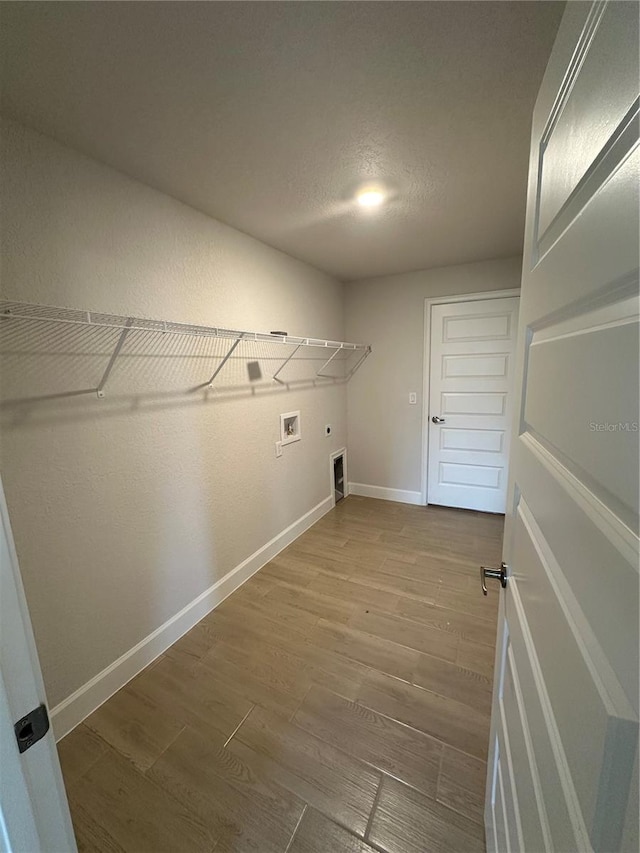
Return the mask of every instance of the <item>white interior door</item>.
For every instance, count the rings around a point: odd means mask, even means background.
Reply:
[[[637,3],[568,3],[534,112],[520,317],[517,377],[521,393],[513,437],[504,551],[508,580],[504,591],[496,583],[488,593],[501,595],[486,809],[487,844],[490,851],[638,851],[638,323],[638,185],[640,148],[638,144],[638,7]]]
[[[0,850],[4,853],[37,853],[41,851],[64,853],[77,850],[52,729],[20,754],[13,725],[36,707],[47,704],[12,537],[2,486],[0,481]]]
[[[431,307],[428,445],[428,503],[500,513],[505,511],[510,433],[512,417],[512,394],[519,297],[506,297],[436,304]]]

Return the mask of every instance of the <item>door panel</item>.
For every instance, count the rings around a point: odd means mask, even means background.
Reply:
[[[637,745],[638,741],[638,407],[639,367],[638,234],[638,4],[597,2],[567,6],[534,112],[516,373],[518,403],[513,434],[504,551],[509,577],[506,590],[490,590],[501,597],[498,657],[506,665],[496,670],[486,815],[488,848],[502,851],[501,835],[512,839],[522,833],[520,850],[614,851],[638,849]],[[502,793],[507,799],[505,743],[510,745],[515,821],[512,829],[495,827],[494,780],[502,776]]]
[[[502,727],[509,732],[513,765],[521,769],[514,782],[519,803],[527,804],[526,808],[518,808],[522,826],[522,836],[530,841],[532,850],[543,851],[551,849],[550,836],[543,806],[544,801],[536,765],[533,745],[529,736],[529,729],[513,653],[510,648],[506,662],[506,669],[504,674]]]
[[[505,431],[495,430],[486,430],[456,429],[447,427],[440,430],[440,445],[441,449],[449,450],[468,451],[476,453],[483,452],[501,453],[504,448]]]
[[[493,355],[472,354],[459,356],[444,356],[443,361],[443,378],[448,379],[460,377],[506,377],[508,370],[508,358],[507,354]]]
[[[638,469],[639,455],[638,412],[632,394],[625,396],[625,390],[637,381],[639,341],[638,332],[638,298],[634,297],[573,318],[569,322],[548,327],[539,333],[534,332],[530,346],[524,418],[529,430],[559,458],[567,461],[580,480],[589,482],[590,491],[618,515],[623,516],[632,529],[638,530]],[[562,418],[548,403],[549,399],[560,399],[570,388],[573,410],[571,419]],[[607,454],[600,453],[603,431],[615,437],[609,444]],[[586,424],[588,428],[575,431],[575,422]]]
[[[541,141],[541,156],[538,230],[542,235],[587,173],[638,96],[637,79],[633,62],[628,63],[626,58],[638,50],[638,19],[637,10],[626,16],[618,13],[614,4],[600,3],[593,13],[578,43],[575,57],[560,93],[552,119]],[[598,120],[594,122],[592,110],[594,104],[598,104]]]
[[[511,400],[517,318],[518,296],[432,305],[430,324],[430,415],[444,418],[446,424],[429,422],[428,502],[450,506],[504,513],[507,484],[508,427],[511,416]]]

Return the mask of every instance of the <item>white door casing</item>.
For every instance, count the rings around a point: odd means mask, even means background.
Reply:
[[[539,95],[533,119],[517,364],[517,407],[513,434],[503,556],[509,575],[506,590],[492,583],[488,594],[501,595],[485,815],[488,851],[638,851],[638,384],[638,289],[640,148],[638,142],[638,3],[568,3]]]
[[[429,405],[427,413],[428,444],[427,503],[500,513],[505,511],[513,390],[514,361],[519,297],[496,294],[491,298],[468,297],[465,301],[444,302],[430,305],[429,334]]]
[[[68,853],[77,850],[52,729],[23,753],[19,753],[13,726],[20,718],[41,704],[47,703],[16,555],[2,485],[0,481],[0,850],[4,853],[37,853],[41,851]]]

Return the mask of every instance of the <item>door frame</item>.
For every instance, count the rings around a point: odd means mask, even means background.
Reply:
[[[520,297],[520,287],[500,290],[466,293],[448,296],[427,297],[424,301],[424,332],[422,404],[422,434],[421,451],[422,455],[421,474],[421,505],[428,505],[429,413],[430,376],[431,364],[431,338],[430,334],[432,306],[451,303],[483,301],[489,299]]]
[[[53,849],[70,853],[77,850],[65,788],[52,728],[27,751],[19,754],[14,731],[14,722],[40,704],[48,705],[11,528],[9,514],[0,477],[0,536],[2,543],[0,585],[5,601],[11,609],[11,616],[3,626],[3,641],[9,644],[12,650],[10,665],[3,659],[3,668],[0,672],[0,752],[2,756],[3,775],[0,796],[0,849],[44,851]]]

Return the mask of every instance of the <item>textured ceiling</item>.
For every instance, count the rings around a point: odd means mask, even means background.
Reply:
[[[557,2],[281,2],[119,3],[1,2],[2,112],[284,251],[346,280],[513,254],[521,251],[530,120],[536,94],[564,6]],[[392,197],[382,211],[363,213],[351,200],[356,187],[374,178],[386,184]]]

